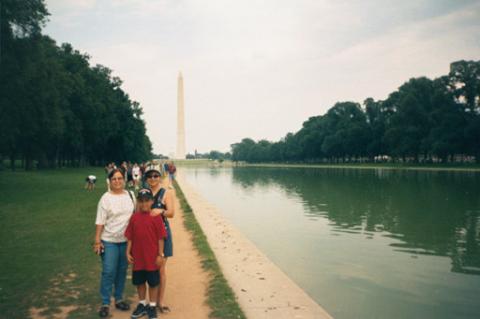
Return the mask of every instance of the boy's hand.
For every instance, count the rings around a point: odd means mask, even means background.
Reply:
[[[156,264],[158,267],[162,266],[162,265],[164,261],[164,257],[160,256],[157,256],[156,260]]]
[[[152,215],[150,216],[156,216],[160,215],[163,210],[158,208],[154,208],[155,209],[152,209],[150,214]]]
[[[132,255],[129,253],[127,253],[127,259],[130,264],[133,264],[134,260]]]

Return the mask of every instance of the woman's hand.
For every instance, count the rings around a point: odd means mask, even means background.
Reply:
[[[95,254],[100,255],[104,250],[104,246],[102,242],[95,242],[93,248],[93,249],[95,253]]]
[[[163,210],[164,209],[157,208],[155,208],[151,210],[151,216],[157,216],[161,214]]]
[[[133,264],[134,260],[132,255],[129,253],[127,253],[127,259],[130,264]]]

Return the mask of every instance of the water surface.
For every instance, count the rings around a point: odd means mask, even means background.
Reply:
[[[480,174],[463,172],[301,168],[202,168],[183,168],[187,181],[209,201],[218,207],[225,216],[261,250],[300,286],[337,319],[378,318],[480,318]]]

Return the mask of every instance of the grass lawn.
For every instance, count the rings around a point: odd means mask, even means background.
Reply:
[[[44,315],[60,311],[62,306],[75,305],[76,309],[71,312],[68,318],[96,318],[100,297],[98,292],[101,266],[99,257],[92,252],[92,246],[97,203],[106,189],[103,168],[82,168],[80,169],[64,169],[28,172],[22,171],[13,172],[7,171],[0,172],[0,214],[1,218],[0,231],[0,318],[28,318],[30,307],[42,308]],[[90,174],[97,175],[97,188],[92,192],[88,192],[84,189],[85,177]],[[132,296],[134,289],[127,279],[127,294]]]

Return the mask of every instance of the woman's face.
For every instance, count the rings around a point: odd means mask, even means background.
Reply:
[[[115,191],[116,191],[120,190],[124,188],[124,178],[121,172],[115,172],[111,179],[110,180],[110,188]]]
[[[150,187],[153,188],[159,184],[160,184],[161,180],[162,177],[161,177],[160,173],[153,171],[149,172],[148,172],[146,176],[146,180]]]

